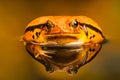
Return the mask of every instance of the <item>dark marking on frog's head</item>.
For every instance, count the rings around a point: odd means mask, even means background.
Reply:
[[[80,23],[81,26],[87,25],[85,26],[93,30],[98,33],[100,33],[103,38],[104,38],[103,34],[100,30],[93,26],[89,24],[84,23]],[[95,35],[94,36],[95,38]]]
[[[29,31],[34,31],[34,29],[39,28],[37,29],[41,29],[46,25],[42,24],[37,25],[31,26],[30,26],[26,28],[25,33]]]

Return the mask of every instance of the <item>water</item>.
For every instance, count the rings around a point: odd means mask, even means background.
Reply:
[[[120,42],[119,43],[120,38],[119,35],[120,26],[119,28],[120,22],[120,15],[119,17],[120,12],[119,7],[120,9],[120,4],[119,0],[112,0],[108,1],[100,0],[101,1],[95,0],[87,0],[71,1],[67,0],[63,2],[64,1],[56,1],[52,0],[51,2],[47,1],[31,1],[17,0],[15,1],[0,1],[0,27],[1,25],[0,34],[1,39],[0,42],[1,45],[0,50],[0,64],[0,80],[52,80],[81,80],[79,79],[87,80],[85,79],[94,80],[92,79],[99,80],[112,80],[114,79],[119,80],[120,68],[120,63],[119,65],[120,57],[120,52],[119,48]],[[84,15],[90,17],[94,20],[99,24],[100,24],[106,37],[109,41],[109,42],[103,45],[101,50],[97,56],[89,63],[79,69],[78,73],[73,76],[69,76],[66,72],[57,72],[53,74],[48,74],[45,70],[44,66],[33,59],[26,51],[24,47],[23,43],[19,42],[21,35],[23,35],[25,27],[28,23],[30,21],[37,17],[41,16],[45,16],[43,15]]]

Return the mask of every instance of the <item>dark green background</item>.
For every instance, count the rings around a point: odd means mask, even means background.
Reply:
[[[120,80],[120,0],[68,0],[4,0],[0,0],[0,80]],[[45,71],[44,66],[33,59],[26,51],[24,47],[23,43],[19,42],[20,37],[24,34],[24,30],[26,25],[32,20],[37,17],[41,16],[45,16],[48,15],[82,15],[90,17],[94,20],[99,24],[100,24],[103,30],[105,35],[109,40],[109,42],[103,45],[103,48],[94,60],[88,64],[82,67],[79,70],[78,74],[74,75],[75,76],[70,76],[65,72],[58,72],[54,74],[49,74]]]

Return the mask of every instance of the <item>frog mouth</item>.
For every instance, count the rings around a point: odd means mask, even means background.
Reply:
[[[74,34],[70,33],[72,34],[66,33],[68,34],[50,34],[44,35],[45,37],[45,41],[47,42],[36,42],[32,41],[31,43],[35,45],[37,45],[49,47],[62,48],[78,48],[85,43],[84,40],[79,39],[81,38],[81,35],[79,34]]]
[[[31,42],[32,44],[37,45],[48,47],[54,48],[67,49],[72,49],[81,48],[79,47],[83,46],[84,42],[80,41],[67,43],[63,45],[59,44],[56,42],[51,41],[46,43],[45,43]]]

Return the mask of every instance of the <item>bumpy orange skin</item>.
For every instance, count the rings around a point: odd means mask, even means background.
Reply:
[[[91,19],[85,16],[42,16],[44,17],[40,17],[35,19],[28,24],[26,28],[25,34],[23,36],[23,40],[28,44],[34,45],[34,50],[31,50],[31,53],[36,54],[37,54],[37,53],[41,55],[41,53],[44,54],[44,52],[42,52],[42,51],[38,46],[38,44],[44,43],[48,43],[52,42],[53,44],[53,42],[57,44],[58,45],[63,45],[74,42],[82,42],[83,44],[90,43],[102,43],[104,40],[104,38],[101,27],[94,21]],[[38,51],[35,51],[36,50]]]

